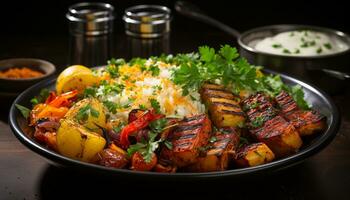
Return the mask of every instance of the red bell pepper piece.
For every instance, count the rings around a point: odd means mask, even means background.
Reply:
[[[150,122],[164,117],[165,116],[161,114],[157,114],[152,108],[152,110],[146,111],[144,115],[141,116],[137,119],[133,121],[124,127],[121,132],[120,137],[120,144],[123,148],[127,149],[130,144],[128,137],[128,136],[134,132],[138,131],[148,126]]]
[[[47,104],[49,105],[57,108],[62,107],[69,107],[74,100],[78,93],[78,91],[76,90],[72,90],[74,91],[67,92],[57,96],[51,101]]]

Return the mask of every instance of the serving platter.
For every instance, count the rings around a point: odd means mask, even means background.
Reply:
[[[338,132],[340,124],[340,113],[330,97],[324,92],[318,88],[312,85],[284,74],[278,73],[285,84],[292,85],[301,85],[305,93],[305,99],[311,104],[313,108],[327,117],[327,127],[325,131],[307,140],[306,144],[295,154],[285,158],[273,161],[273,162],[253,167],[213,172],[193,173],[182,172],[178,173],[143,172],[124,169],[109,168],[72,159],[64,156],[43,146],[30,137],[31,130],[26,121],[22,116],[20,112],[16,109],[15,104],[19,104],[30,108],[30,99],[39,93],[41,89],[46,88],[52,90],[55,88],[56,78],[43,81],[29,88],[19,95],[13,103],[10,109],[9,122],[11,128],[15,136],[27,147],[56,165],[77,169],[93,173],[102,174],[109,176],[119,176],[131,178],[145,178],[174,180],[185,179],[208,179],[234,177],[245,177],[260,174],[264,174],[278,171],[297,164],[303,161],[311,156],[316,154],[326,147],[331,142]],[[276,72],[264,69],[264,73],[277,74]]]

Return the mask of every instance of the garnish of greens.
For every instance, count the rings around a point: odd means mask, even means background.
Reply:
[[[27,119],[29,117],[31,110],[21,105],[17,104],[15,104],[16,108],[20,111],[23,117]]]
[[[79,122],[83,122],[87,120],[90,115],[93,117],[98,118],[100,113],[96,110],[90,105],[87,105],[79,109],[78,114],[77,112],[76,118]]]
[[[49,95],[50,94],[50,90],[46,88],[45,88],[41,90],[38,96],[36,96],[29,101],[31,102],[33,106],[37,105],[37,104],[45,102],[45,101]]]
[[[155,99],[150,99],[150,101],[152,108],[157,112],[155,113],[159,113],[157,114],[161,113],[160,108],[160,103]]]
[[[180,66],[173,71],[173,81],[174,83],[182,86],[183,91],[183,95],[188,95],[190,91],[198,91],[204,82],[220,83],[231,89],[233,93],[238,94],[242,91],[260,92],[264,92],[272,96],[275,96],[283,90],[284,90],[291,94],[298,105],[303,109],[307,109],[310,107],[304,99],[304,92],[300,86],[289,86],[283,83],[279,75],[262,75],[261,71],[261,67],[254,66],[248,63],[246,59],[239,56],[237,49],[228,45],[223,45],[217,53],[213,48],[206,46],[199,47],[199,53],[179,54],[174,57],[164,56],[157,58]]]
[[[130,156],[136,152],[140,152],[146,162],[148,163],[151,161],[154,151],[158,148],[160,143],[164,141],[163,139],[156,140],[156,137],[165,129],[167,124],[167,120],[165,118],[161,118],[150,123],[149,126],[150,130],[148,134],[148,141],[144,140],[133,145],[130,145],[128,149],[127,150],[129,156]],[[164,143],[168,148],[171,147],[171,142],[169,145],[169,142],[164,142]]]

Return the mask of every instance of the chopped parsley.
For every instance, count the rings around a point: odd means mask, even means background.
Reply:
[[[108,111],[114,114],[116,114],[117,110],[120,106],[117,106],[119,105],[111,101],[105,100],[107,101],[103,101],[103,105],[106,107]]]
[[[158,76],[160,74],[160,70],[158,66],[154,65],[150,65],[152,66],[149,66],[148,71],[150,71],[153,77],[154,76]]]
[[[280,44],[273,44],[272,47],[275,48],[282,48],[282,45]]]
[[[261,127],[264,123],[264,118],[260,116],[256,117],[252,122],[251,120],[251,126],[254,128]]]
[[[78,114],[77,112],[76,118],[79,122],[83,122],[87,120],[90,115],[93,117],[98,118],[100,113],[90,105],[87,105],[79,109]]]
[[[319,54],[322,53],[323,50],[322,47],[320,47],[315,51]]]
[[[150,123],[149,128],[150,126],[150,130],[148,134],[148,141],[142,141],[130,146],[127,150],[129,156],[130,156],[136,152],[140,152],[146,162],[148,163],[152,160],[152,156],[155,151],[159,146],[159,144],[164,141],[162,139],[156,140],[156,137],[162,132],[165,127],[167,123],[167,121],[165,118],[161,118]],[[167,145],[165,142],[165,144],[168,148],[169,144]],[[172,144],[171,147],[172,149]]]
[[[108,65],[106,66],[105,71],[109,73],[112,78],[115,78],[119,76],[119,66],[125,64],[125,60],[123,59],[116,59],[112,58],[112,59],[108,61]]]
[[[292,53],[289,51],[291,50],[286,49],[283,49],[283,53],[288,54]]]
[[[211,143],[213,143],[217,141],[217,137],[213,136],[209,139],[210,144]]]
[[[29,101],[31,102],[33,106],[38,104],[41,103],[45,102],[45,101],[48,97],[50,93],[50,90],[46,88],[45,88],[41,90],[38,96],[36,96]]]
[[[157,113],[159,113],[157,114],[161,113],[160,107],[160,103],[155,99],[151,98],[153,99],[149,99],[150,102],[152,107],[156,112]]]
[[[97,87],[89,87],[85,88],[85,89],[83,93],[84,98],[91,97],[96,97],[97,89]]]
[[[332,49],[332,45],[329,43],[325,43],[323,46],[328,49]]]

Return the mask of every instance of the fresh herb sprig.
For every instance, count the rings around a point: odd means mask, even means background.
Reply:
[[[83,122],[87,120],[90,115],[93,117],[98,118],[100,113],[90,105],[87,105],[79,109],[78,114],[77,112],[76,118],[79,122]]]
[[[164,118],[162,118],[151,122],[149,126],[150,130],[148,134],[148,141],[142,141],[130,146],[127,150],[129,156],[130,156],[136,152],[140,152],[146,162],[148,163],[151,161],[153,153],[154,153],[159,146],[160,143],[164,141],[163,139],[156,140],[156,137],[165,129],[167,124],[167,120]],[[170,147],[170,145],[169,144],[165,144],[165,145]]]
[[[265,92],[272,96],[275,96],[283,90],[289,92],[300,107],[305,109],[309,107],[303,97],[304,93],[301,87],[291,87],[284,84],[279,75],[262,75],[259,67],[249,64],[247,60],[239,56],[237,49],[228,45],[223,45],[217,53],[213,48],[206,46],[199,47],[199,53],[184,54],[180,54],[168,60],[180,66],[173,71],[173,79],[174,83],[182,86],[183,91],[183,95],[187,95],[193,90],[198,91],[204,82],[213,82],[222,84],[231,89],[233,93],[239,94],[239,92],[243,90],[255,92]]]

